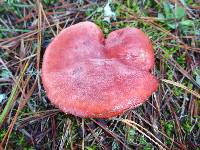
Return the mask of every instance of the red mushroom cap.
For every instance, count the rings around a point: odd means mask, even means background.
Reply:
[[[153,49],[150,41],[144,33],[138,29],[134,28],[126,28],[114,31],[107,36],[109,37],[105,40],[99,27],[90,22],[81,22],[64,29],[49,45],[45,52],[42,67],[42,81],[48,97],[52,103],[64,112],[73,114],[81,117],[102,118],[106,118],[118,115],[128,109],[133,108],[145,102],[148,98],[157,88],[158,82],[154,76],[148,71],[154,66],[154,58]]]

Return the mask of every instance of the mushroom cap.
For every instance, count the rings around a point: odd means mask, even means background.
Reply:
[[[70,113],[79,117],[96,118],[107,118],[118,115],[131,108],[133,108],[144,103],[153,92],[156,91],[158,84],[157,80],[150,72],[154,64],[154,55],[151,43],[147,36],[140,30],[135,28],[126,28],[114,31],[109,34],[107,39],[104,39],[103,33],[98,26],[91,22],[82,22],[71,26],[61,31],[48,46],[44,55],[42,67],[42,81],[48,97],[52,103],[65,113]]]

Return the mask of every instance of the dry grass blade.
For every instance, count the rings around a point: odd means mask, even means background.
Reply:
[[[17,82],[13,88],[10,96],[8,100],[4,109],[3,110],[3,111],[0,116],[0,126],[2,125],[6,117],[10,111],[11,108],[14,102],[14,101],[16,98],[18,92],[16,91],[18,91],[18,87],[20,87],[20,83],[23,77],[25,72],[28,67],[29,63],[29,61],[27,61],[27,62],[24,66],[23,70],[22,70],[19,78]]]
[[[108,133],[118,141],[125,147],[129,150],[131,150],[122,140],[118,138],[118,137],[115,133],[111,131],[106,127],[100,123],[95,120],[91,118],[91,120],[97,124],[98,125],[104,130]]]
[[[56,34],[52,28],[47,17],[45,12],[43,8],[41,3],[39,3],[39,6],[43,14],[44,18],[45,19],[47,23],[50,28],[50,29],[54,36],[56,36]]]
[[[28,92],[24,98],[22,98],[17,110],[17,112],[16,112],[14,117],[11,123],[10,124],[9,129],[8,129],[6,134],[3,139],[0,145],[4,145],[4,143],[6,140],[7,139],[6,145],[5,148],[5,150],[9,139],[9,137],[17,120],[17,118],[20,112],[26,104],[29,99],[31,96],[36,86],[37,80],[35,80],[35,81],[29,92]],[[28,83],[30,79],[30,77],[28,77],[26,82]],[[24,91],[26,87],[27,86],[25,86]]]
[[[40,99],[41,97],[41,84],[39,74],[40,76],[40,69],[39,71],[40,65],[40,61],[41,51],[42,35],[41,29],[42,27],[42,5],[39,0],[37,1],[38,9],[38,31],[37,46],[38,44],[37,51],[37,77],[38,81],[39,95]]]
[[[126,119],[122,119],[121,121],[126,124],[134,128],[139,132],[142,134],[155,144],[160,148],[158,149],[168,149],[166,145],[165,145],[157,138],[149,131],[135,122],[131,120]],[[142,131],[143,130],[145,131]],[[151,138],[152,137],[154,138]]]
[[[181,146],[181,145],[175,141],[173,141],[175,140],[171,138],[163,132],[161,131],[157,128],[156,128],[149,122],[144,118],[140,116],[137,112],[133,111],[134,114],[140,118],[138,119],[140,119],[146,123],[150,126],[152,127],[150,128],[154,128],[152,129],[159,133],[165,138],[169,139],[174,145],[178,145],[176,146],[180,148]],[[130,120],[131,119],[127,120],[130,121]]]
[[[161,81],[162,81],[169,84],[179,87],[187,91],[198,98],[200,98],[200,94],[190,89],[182,84],[178,83],[177,82],[164,79],[161,79]]]
[[[85,128],[84,123],[85,125],[84,121],[85,123],[84,118],[82,118],[82,133],[83,131],[82,136],[83,136],[82,143],[82,150],[86,149],[85,148],[85,141],[84,143],[85,139]]]
[[[68,137],[70,137],[71,124],[71,120],[69,119],[68,118],[66,122],[65,120],[64,127],[63,131],[64,129],[64,131],[60,141],[59,150],[63,150],[64,148],[65,143]],[[71,148],[72,149],[73,149],[72,145]]]
[[[197,83],[193,78],[190,74],[189,76],[189,73],[185,70],[171,57],[170,59],[167,59],[168,62],[170,62],[168,63],[172,65],[186,77],[197,87],[200,88],[200,85],[198,84]],[[165,59],[165,58],[162,54],[161,57]]]

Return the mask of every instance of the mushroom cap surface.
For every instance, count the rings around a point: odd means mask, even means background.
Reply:
[[[91,22],[82,22],[71,26],[61,31],[48,46],[44,55],[42,67],[42,81],[48,97],[53,104],[65,113],[69,113],[80,117],[93,118],[108,118],[118,115],[131,108],[135,108],[145,102],[152,93],[156,91],[158,85],[158,81],[150,72],[154,64],[154,55],[151,43],[147,36],[140,30],[135,28],[126,28],[114,31],[109,34],[107,39],[104,39],[103,33],[98,26]]]

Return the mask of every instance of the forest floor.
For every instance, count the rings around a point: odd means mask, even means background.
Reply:
[[[163,149],[200,150],[200,2],[197,0],[148,0],[144,1],[136,0],[114,0],[109,4],[112,11],[110,21],[105,21],[105,11],[106,1],[88,0],[13,0],[6,0],[0,3],[0,149],[22,149],[26,150],[39,149],[84,149],[88,150],[107,149],[142,149],[146,150],[155,149]],[[153,44],[156,61],[155,66],[152,72],[159,80],[159,87],[157,92],[153,93],[147,102],[139,107],[128,111],[124,114],[114,118],[106,119],[83,119],[69,114],[65,114],[61,112],[51,104],[46,95],[41,80],[41,65],[44,52],[51,40],[64,28],[76,23],[88,20],[98,24],[106,36],[111,31],[125,27],[135,27],[139,28],[148,35]]]

